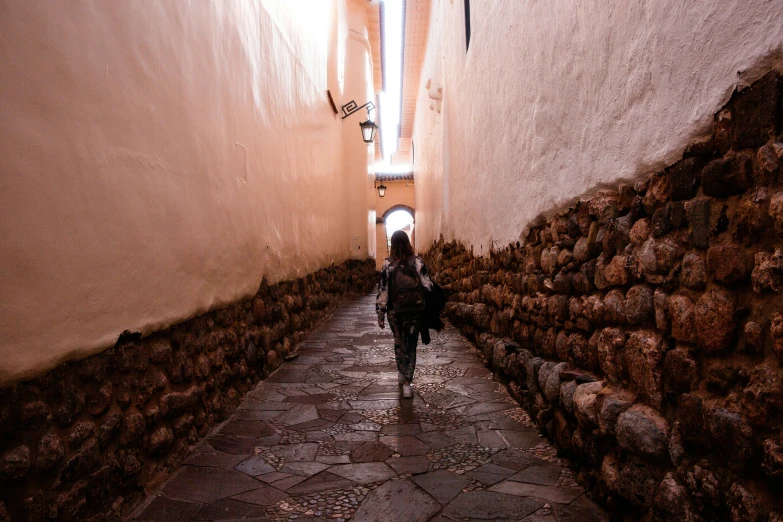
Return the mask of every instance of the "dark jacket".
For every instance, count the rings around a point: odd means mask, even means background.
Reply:
[[[441,286],[433,282],[431,290],[426,293],[426,308],[424,312],[423,322],[420,333],[423,344],[427,345],[431,341],[429,330],[441,331],[445,326],[443,322],[440,318],[440,314],[444,308],[447,300],[446,294]]]

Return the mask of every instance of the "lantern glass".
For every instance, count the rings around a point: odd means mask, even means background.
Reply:
[[[378,186],[378,189],[379,197],[383,197],[385,196],[385,192],[387,187],[384,185],[382,184]]]
[[[373,143],[374,138],[377,131],[378,127],[374,122],[368,119],[360,124],[361,129],[364,143],[370,144]]]

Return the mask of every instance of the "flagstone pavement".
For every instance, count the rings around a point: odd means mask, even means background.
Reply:
[[[405,522],[482,520],[539,522],[600,521],[607,519],[601,509],[586,498],[570,470],[547,441],[539,436],[528,416],[481,363],[473,346],[452,327],[434,335],[431,345],[419,347],[413,400],[400,397],[390,331],[377,328],[372,295],[346,303],[299,346],[298,357],[285,363],[247,395],[235,413],[196,448],[186,462],[133,512],[128,520],[168,522],[214,520],[290,521],[359,521]]]

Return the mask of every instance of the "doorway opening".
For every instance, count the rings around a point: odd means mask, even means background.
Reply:
[[[402,206],[398,207],[394,207],[387,212],[384,217],[384,221],[386,236],[387,255],[389,255],[392,235],[399,230],[405,231],[408,235],[412,245],[415,247],[414,224],[414,216],[412,210],[407,207]]]

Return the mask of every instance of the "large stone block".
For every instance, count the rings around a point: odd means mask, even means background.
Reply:
[[[619,416],[633,405],[634,399],[632,395],[622,392],[602,394],[600,401],[600,407],[598,421],[598,426],[602,433],[608,436],[613,436],[616,432],[616,427]]]
[[[97,439],[92,439],[78,452],[69,457],[65,462],[59,474],[59,481],[65,484],[70,483],[74,480],[82,477],[98,468],[101,462],[101,454],[99,445]]]
[[[756,496],[738,482],[732,484],[727,494],[727,503],[730,509],[731,517],[732,522],[757,522],[761,513]]]
[[[690,251],[683,256],[680,278],[681,285],[689,289],[698,291],[704,289],[707,283],[707,264],[699,253],[695,251]]]
[[[655,173],[649,180],[647,191],[644,195],[643,200],[644,209],[647,215],[653,215],[655,211],[663,206],[670,200],[671,194],[671,186],[669,176],[664,173]]]
[[[608,190],[601,190],[589,201],[589,209],[590,215],[596,217],[601,224],[607,223],[612,219],[616,218],[619,212],[619,195],[617,192]]]
[[[70,382],[65,384],[65,390],[58,406],[53,409],[53,416],[56,423],[63,428],[71,425],[85,408],[85,391],[76,383]]]
[[[160,407],[161,415],[165,418],[174,418],[181,414],[189,411],[195,408],[202,395],[201,389],[197,386],[193,386],[184,392],[173,392],[163,395],[160,399]]]
[[[698,363],[686,346],[678,346],[677,348],[666,353],[664,364],[665,372],[665,380],[666,388],[678,392],[689,392],[697,384],[699,377],[699,367]]]
[[[569,351],[573,356],[575,363],[579,366],[587,368],[592,368],[597,361],[597,353],[593,353],[590,349],[590,346],[588,340],[584,334],[576,332],[570,335],[568,341]]]
[[[777,192],[771,197],[768,212],[773,222],[775,230],[778,235],[783,237],[783,191]]]
[[[0,457],[0,483],[11,480],[17,480],[26,476],[30,467],[30,450],[26,445],[21,445],[5,452]]]
[[[778,247],[774,253],[766,252],[762,251],[755,254],[755,265],[752,271],[752,282],[754,291],[760,294],[766,292],[779,292],[783,287],[783,251]]]
[[[691,227],[691,242],[693,247],[702,250],[709,248],[711,226],[710,222],[711,210],[711,204],[709,198],[699,198],[689,201],[686,205],[686,214]]]
[[[574,381],[566,381],[561,384],[559,396],[560,398],[560,402],[565,410],[569,413],[574,414],[574,397],[578,384]]]
[[[753,171],[752,160],[748,155],[737,154],[714,160],[706,165],[702,172],[702,184],[705,195],[719,198],[723,198],[742,193],[752,186],[753,180]]]
[[[56,433],[49,433],[41,437],[37,445],[37,455],[35,463],[36,470],[40,472],[48,471],[54,468],[61,462],[65,455],[65,447],[61,438]]]
[[[724,490],[720,482],[714,473],[702,465],[695,465],[692,470],[687,472],[687,485],[691,494],[701,509],[703,515],[710,519],[717,518],[720,509],[724,504],[723,492]]]
[[[561,384],[561,373],[570,369],[570,365],[566,362],[561,362],[553,367],[542,389],[547,400],[551,403],[557,403],[559,399],[560,388]]]
[[[696,303],[694,313],[697,343],[708,355],[726,351],[732,344],[736,327],[735,310],[736,305],[734,296],[724,289],[716,288],[703,294]]]
[[[770,335],[774,354],[778,357],[779,361],[783,362],[783,313],[775,312],[770,323]]]
[[[720,244],[712,247],[708,250],[707,261],[709,272],[714,277],[715,281],[725,286],[730,287],[746,282],[749,278],[753,267],[752,261],[746,250],[737,245],[732,243]]]
[[[625,286],[629,280],[629,274],[627,268],[626,269],[627,260],[626,256],[619,255],[615,255],[611,260],[604,270],[604,279],[606,282],[607,286]]]
[[[778,129],[777,125],[780,119],[781,109],[780,102],[781,82],[780,75],[774,71],[769,73],[751,86],[737,93],[731,102],[732,114],[732,146],[736,150],[763,146]]]
[[[19,422],[24,429],[37,430],[48,426],[52,420],[52,414],[51,409],[47,403],[43,401],[37,400],[24,404],[21,408],[19,416]]]
[[[649,218],[643,218],[636,221],[629,232],[629,239],[634,246],[641,246],[650,238],[652,231],[651,224]]]
[[[665,419],[650,407],[642,405],[636,405],[619,415],[616,428],[617,441],[622,448],[632,453],[651,458],[668,458],[669,426]]]
[[[610,382],[620,382],[624,376],[626,369],[624,350],[626,339],[626,335],[622,330],[615,328],[606,328],[600,332],[598,340],[598,359],[601,370]]]
[[[574,394],[574,406],[579,423],[587,426],[598,426],[599,406],[597,402],[598,393],[603,389],[605,384],[601,381],[582,384],[577,387]]]
[[[676,520],[682,522],[695,522],[701,519],[693,505],[685,487],[678,483],[672,473],[667,473],[656,491],[653,507],[656,513],[668,520]]]
[[[626,500],[638,508],[648,508],[653,501],[658,484],[654,476],[646,466],[640,463],[630,462],[620,462],[614,454],[608,453],[604,457],[601,467],[602,477],[609,489],[617,493]]]
[[[736,471],[742,471],[749,460],[753,458],[753,430],[739,413],[723,408],[713,408],[707,412],[707,420],[712,444],[715,450],[721,454],[729,466]]]
[[[707,428],[705,422],[703,401],[698,395],[685,393],[678,398],[677,404],[676,417],[682,428],[683,440],[696,446],[707,443]]]
[[[660,405],[663,397],[662,384],[663,361],[665,350],[665,345],[660,334],[652,330],[643,330],[631,333],[625,346],[626,359],[631,386],[635,389],[639,396],[649,404],[656,407]]]
[[[778,478],[783,478],[783,448],[777,440],[771,439],[766,439],[763,443],[763,447],[764,455],[762,467],[766,474],[771,477]]]
[[[668,299],[668,308],[671,319],[671,336],[678,341],[688,343],[695,342],[696,338],[694,311],[694,304],[686,295],[671,295]]]
[[[741,198],[734,211],[734,215],[731,221],[731,226],[732,234],[735,240],[745,245],[749,246],[758,242],[764,234],[768,224],[768,218],[766,213],[762,208],[758,193],[754,196],[748,195]],[[762,196],[761,200],[766,199]]]
[[[661,288],[656,288],[654,294],[653,298],[655,317],[655,324],[657,329],[661,331],[669,331],[670,327],[670,322],[668,302],[668,294]]]
[[[743,391],[742,404],[744,414],[756,425],[763,426],[768,423],[770,418],[776,418],[783,410],[783,379],[778,371],[767,365],[761,364],[751,369],[749,382]]]
[[[604,310],[604,318],[607,324],[616,324],[621,325],[626,323],[627,306],[626,297],[622,290],[618,289],[613,289],[607,293],[603,300]]]
[[[539,389],[543,392],[545,388],[547,380],[552,371],[558,363],[551,361],[546,361],[540,366],[538,373],[538,383]]]
[[[671,187],[671,197],[672,201],[680,201],[689,199],[695,196],[696,190],[700,180],[703,161],[697,157],[690,157],[677,162],[668,169]]]
[[[549,276],[553,276],[557,267],[557,261],[559,253],[559,248],[555,246],[543,250],[541,254],[541,267],[544,272]]]
[[[149,347],[150,361],[154,364],[167,364],[170,360],[172,353],[171,343],[169,339],[164,338],[162,339],[155,339],[150,341],[150,349]]]
[[[630,288],[626,296],[626,317],[628,324],[637,325],[652,323],[654,319],[654,303],[653,301],[654,291],[650,286],[644,285],[636,285]]]

